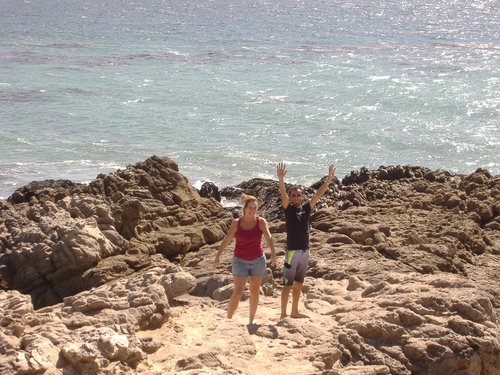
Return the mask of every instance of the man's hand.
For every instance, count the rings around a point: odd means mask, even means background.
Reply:
[[[334,175],[336,168],[332,163],[329,167],[329,171],[327,179],[328,183],[328,184],[332,182],[334,177]]]
[[[279,162],[277,166],[277,175],[280,180],[284,180],[286,173],[287,173],[286,166],[283,162]]]
[[[282,207],[286,209],[289,203],[289,199],[286,190],[284,179],[287,172],[286,167],[286,166],[283,162],[279,162],[277,165],[277,174],[279,181],[279,189],[282,201]]]
[[[336,167],[332,163],[329,167],[329,170],[327,178],[317,191],[315,194],[311,199],[309,203],[310,203],[311,208],[314,208],[319,200],[325,193],[327,191],[330,184],[333,180]]]

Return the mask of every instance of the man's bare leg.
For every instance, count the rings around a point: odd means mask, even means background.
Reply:
[[[287,308],[289,297],[290,291],[292,290],[292,286],[286,285],[284,285],[282,290],[281,297],[281,312],[280,319],[284,319],[287,315]]]
[[[292,294],[292,308],[290,316],[292,318],[306,318],[309,316],[299,313],[298,308],[301,291],[303,283],[297,282],[297,281],[293,283]]]

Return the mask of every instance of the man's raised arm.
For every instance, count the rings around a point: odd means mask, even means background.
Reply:
[[[283,162],[279,162],[277,166],[277,174],[279,182],[279,188],[282,200],[282,206],[286,209],[289,203],[289,199],[286,190],[284,179],[287,172],[286,167],[286,166]]]
[[[329,167],[329,171],[327,179],[325,181],[320,187],[312,198],[311,197],[310,204],[311,208],[314,208],[317,203],[322,196],[323,196],[328,189],[328,188],[334,177],[335,169],[337,169],[335,167],[332,163]]]

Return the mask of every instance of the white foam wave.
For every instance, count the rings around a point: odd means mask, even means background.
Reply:
[[[237,200],[230,200],[224,197],[221,197],[221,205],[226,208],[231,208],[240,207],[242,203]]]
[[[131,104],[140,103],[146,102],[150,100],[150,98],[146,97],[139,97],[139,98],[128,100],[121,103],[127,105]]]
[[[388,75],[383,75],[385,76],[369,76],[368,79],[372,81],[387,80],[388,80],[392,77]]]
[[[165,51],[165,54],[177,56],[189,56],[189,53],[182,52],[174,50],[169,50]]]
[[[357,108],[358,110],[363,112],[376,111],[378,109],[378,105],[363,105],[365,106],[360,106]]]
[[[270,96],[269,98],[274,101],[277,101],[282,102],[287,98],[289,97],[285,95],[286,96]]]
[[[31,145],[32,143],[25,139],[26,138],[19,137],[15,139],[17,140],[16,141],[23,144]]]

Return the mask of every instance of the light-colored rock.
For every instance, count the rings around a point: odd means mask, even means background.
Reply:
[[[27,187],[19,189],[11,198],[16,204],[6,206],[0,212],[0,278],[7,289],[14,289],[31,294],[35,308],[51,305],[58,302],[63,298],[130,274],[138,270],[139,261],[127,260],[127,256],[144,254],[148,255],[161,254],[166,257],[176,257],[222,239],[231,222],[231,218],[214,199],[201,198],[197,191],[179,171],[177,165],[171,159],[154,156],[145,161],[105,176],[101,174],[87,186],[66,181],[34,182]],[[140,268],[153,266],[143,261]],[[119,261],[106,260],[118,256]]]
[[[160,283],[165,289],[168,299],[172,300],[177,297],[188,293],[194,289],[196,284],[196,279],[190,274],[186,272],[178,272],[176,273],[170,273],[165,275],[161,278]]]
[[[35,311],[29,297],[16,291],[0,291],[0,313],[2,317],[0,328],[0,369],[2,374],[41,373],[58,373],[58,368],[64,367],[66,372],[78,374],[113,373],[118,370],[127,372],[161,347],[150,338],[141,339],[135,333],[140,330],[160,327],[169,319],[170,301],[194,288],[195,284],[194,277],[183,271],[180,267],[166,262],[166,266],[144,270],[124,279],[115,280],[99,287],[64,299],[63,303]]]
[[[65,182],[34,184],[17,192],[12,203],[0,202],[0,287],[9,289],[14,285],[33,296],[36,310],[29,296],[10,290],[0,290],[0,373],[102,374],[280,374],[292,372],[311,374],[441,374],[498,375],[500,366],[499,233],[500,189],[497,180],[481,169],[466,177],[412,166],[382,167],[373,172],[365,168],[332,185],[312,215],[310,262],[300,304],[303,319],[279,318],[282,266],[286,237],[276,181],[257,179],[241,184],[234,192],[238,197],[242,191],[261,197],[263,213],[269,220],[278,256],[278,266],[269,268],[263,282],[255,324],[248,325],[249,304],[247,291],[232,319],[226,319],[227,302],[233,287],[230,248],[222,256],[220,269],[214,269],[211,262],[236,210],[226,211],[213,199],[202,199],[170,159],[154,157],[107,176],[101,175],[87,187]],[[303,190],[309,199],[319,184]]]

